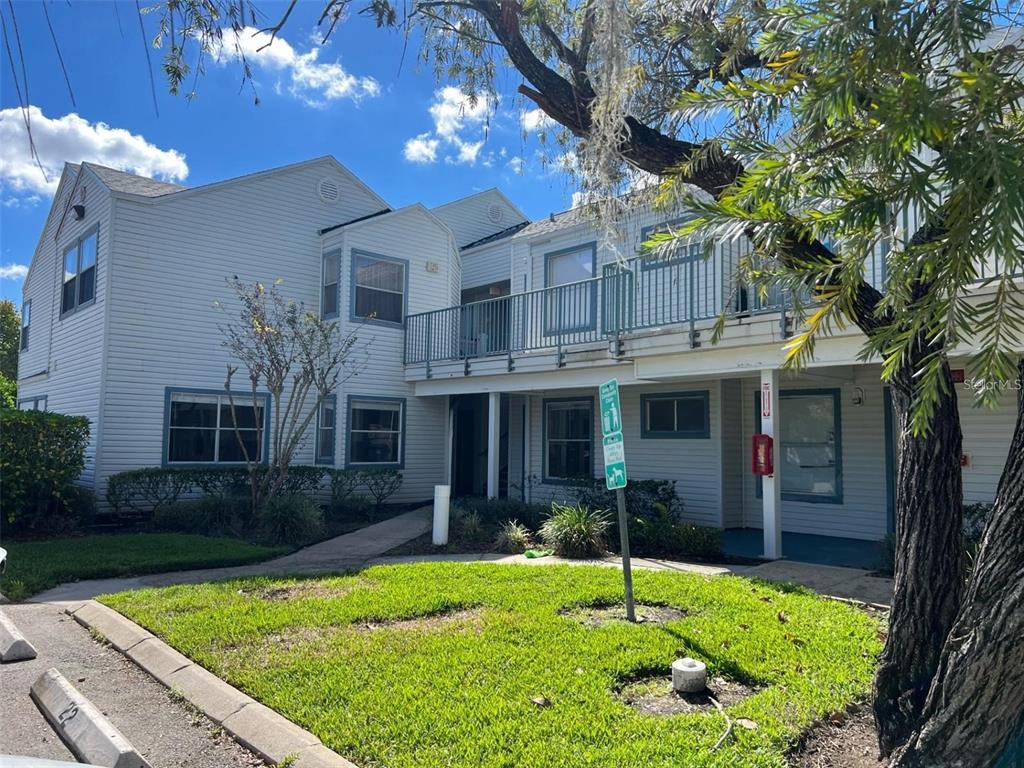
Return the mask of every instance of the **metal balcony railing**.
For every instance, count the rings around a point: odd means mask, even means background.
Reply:
[[[679,325],[688,326],[691,346],[696,346],[695,323],[716,318],[726,309],[726,314],[736,316],[779,311],[785,306],[781,292],[772,290],[766,298],[733,283],[735,261],[741,254],[723,250],[720,258],[706,260],[693,250],[673,259],[656,261],[637,257],[624,262],[604,265],[601,277],[408,316],[406,320],[404,360],[408,365],[506,355],[510,363],[517,354],[545,350],[561,351],[568,347],[609,340],[633,331]]]

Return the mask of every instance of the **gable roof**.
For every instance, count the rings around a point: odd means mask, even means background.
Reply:
[[[82,165],[90,170],[113,192],[120,192],[147,197],[155,197],[187,189],[187,187],[175,183],[165,182],[85,161]]]
[[[435,212],[441,211],[449,207],[462,204],[476,197],[496,195],[523,220],[528,220],[528,216],[498,187],[493,187],[488,189],[473,193],[433,207],[430,209]]]
[[[505,229],[460,247],[460,251],[466,251],[470,249],[495,242],[512,236],[519,232],[531,224],[529,221],[523,221]]]
[[[563,212],[553,213],[546,217],[533,222],[516,233],[517,238],[526,238],[558,231],[581,224],[597,224],[596,219],[588,206],[583,205]]]

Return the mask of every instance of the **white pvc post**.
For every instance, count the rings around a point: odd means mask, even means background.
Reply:
[[[780,470],[781,452],[779,443],[781,432],[779,405],[779,371],[775,369],[763,369],[761,373],[761,432],[774,438],[774,475],[762,477],[764,559],[777,559],[782,557],[782,522]]]
[[[488,397],[487,444],[487,498],[497,498],[499,493],[500,429],[501,394],[497,392],[491,392]]]
[[[432,544],[436,546],[442,546],[448,544],[450,485],[435,485],[434,492]]]

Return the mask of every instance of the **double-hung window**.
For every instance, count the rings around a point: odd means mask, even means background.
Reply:
[[[341,255],[340,251],[334,251],[324,255],[323,262],[322,289],[322,301],[321,310],[323,318],[337,318],[339,311],[339,279]]]
[[[544,480],[557,482],[593,476],[593,398],[544,400]]]
[[[335,395],[329,395],[321,402],[317,418],[315,457],[315,463],[333,465],[335,456],[336,428],[337,419],[336,412],[336,399]]]
[[[705,391],[641,395],[642,426],[641,437],[645,439],[656,438],[671,438],[680,439],[709,437],[709,393]]]
[[[167,437],[165,461],[169,464],[184,463],[238,463],[247,460],[264,460],[267,455],[267,401],[265,397],[254,407],[251,394],[233,394],[234,409],[227,394],[210,392],[169,391],[167,399]]]
[[[594,328],[597,302],[597,282],[593,280],[596,268],[596,244],[591,243],[545,254],[545,334],[577,332]]]
[[[19,399],[17,404],[18,410],[41,410],[45,411],[47,408],[47,396],[44,395]]]
[[[401,325],[404,321],[406,305],[406,279],[407,261],[356,251],[352,253],[352,284],[353,302],[352,313],[353,319],[362,319],[391,324]]]
[[[26,300],[23,305],[21,317],[21,327],[20,350],[24,351],[28,349],[29,341],[29,335],[31,320],[31,300]]]
[[[94,229],[64,250],[63,258],[63,270],[61,300],[61,315],[66,314],[91,303],[95,300],[98,253],[98,230]]]
[[[391,399],[351,396],[349,400],[348,421],[348,449],[346,459],[346,466],[402,467],[404,452],[405,400],[400,398]]]
[[[641,259],[641,269],[648,270],[701,260],[703,253],[703,245],[698,241],[680,238],[669,242],[661,242],[652,248],[650,252]],[[642,229],[641,239],[645,244],[653,235],[675,235],[677,226],[685,222],[678,220]]]

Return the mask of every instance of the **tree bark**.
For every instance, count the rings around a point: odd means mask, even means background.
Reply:
[[[961,610],[943,648],[934,682],[929,690],[923,712],[923,723],[891,761],[894,768],[987,768],[1003,757],[1006,765],[1024,765],[1024,754],[1004,755],[1008,745],[1024,726],[1024,393],[1019,393],[1017,420],[1008,455]],[[1024,360],[1020,360],[1018,382],[1024,382]]]
[[[917,725],[930,684],[936,671],[944,641],[956,617],[963,585],[962,504],[962,479],[959,461],[962,440],[955,389],[947,362],[945,369],[947,393],[937,406],[931,431],[926,435],[914,435],[910,416],[915,387],[912,364],[905,366],[891,382],[898,431],[899,455],[896,483],[896,553],[895,587],[889,631],[874,682],[874,712],[881,753],[887,756],[906,739]]]

